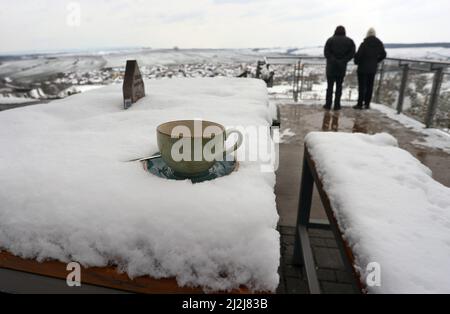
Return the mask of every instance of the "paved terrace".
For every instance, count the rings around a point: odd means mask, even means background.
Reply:
[[[327,131],[373,133],[386,132],[391,134],[398,139],[400,147],[408,151],[433,171],[434,179],[450,187],[450,155],[440,150],[410,144],[415,140],[419,140],[425,136],[407,128],[376,110],[362,111],[356,111],[351,108],[344,108],[337,114],[326,112],[319,106],[308,106],[287,103],[280,106],[281,122],[281,131],[289,129],[296,134],[285,143],[280,145],[280,164],[277,174],[277,184],[275,189],[277,197],[277,206],[280,217],[279,228],[281,235],[281,253],[282,257],[280,271],[281,278],[278,293],[309,293],[306,278],[303,268],[292,265],[295,230],[303,154],[304,136],[311,131]],[[351,276],[345,269],[331,231],[319,230],[310,230],[312,245],[318,271],[318,275],[323,293],[355,293],[350,282]],[[327,219],[317,192],[315,190],[313,199],[311,219]]]

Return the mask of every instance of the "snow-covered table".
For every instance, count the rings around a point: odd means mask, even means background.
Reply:
[[[146,81],[147,96],[127,111],[122,110],[121,85],[114,85],[43,105],[0,112],[0,248],[24,260],[78,262],[87,267],[102,267],[114,265],[132,278],[148,276],[154,279],[175,278],[179,287],[199,287],[207,291],[225,291],[242,287],[255,291],[274,291],[278,285],[279,237],[276,227],[278,219],[274,192],[275,172],[262,172],[259,162],[240,161],[239,170],[226,177],[194,185],[189,181],[171,181],[162,179],[145,172],[140,164],[125,161],[157,153],[156,128],[160,123],[173,120],[198,118],[218,122],[227,127],[270,126],[273,118],[268,106],[267,88],[261,80],[216,78],[218,79],[182,79]],[[15,261],[6,262],[0,258],[0,266],[14,268]]]
[[[311,292],[320,293],[320,288],[317,279],[307,229],[315,226],[309,222],[313,185],[315,182],[346,266],[355,275],[355,286],[363,292],[374,293],[450,293],[450,189],[432,179],[431,171],[406,151],[399,148],[396,139],[386,133],[374,135],[319,132],[312,132],[306,137],[296,242],[295,249],[295,262],[305,265]]]

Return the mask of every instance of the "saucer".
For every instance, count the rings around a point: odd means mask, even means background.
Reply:
[[[161,157],[158,157],[150,160],[146,160],[142,162],[145,170],[158,177],[170,180],[186,180],[188,179],[192,181],[192,183],[199,183],[214,180],[228,175],[233,172],[238,170],[239,163],[235,160],[230,161],[226,160],[222,161],[218,161],[206,172],[198,175],[194,177],[186,177],[175,173],[164,161]],[[153,155],[155,156],[160,154],[158,153]]]

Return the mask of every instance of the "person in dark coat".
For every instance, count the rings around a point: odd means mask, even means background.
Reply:
[[[370,28],[364,41],[360,46],[355,56],[354,62],[359,66],[357,71],[358,77],[359,93],[357,105],[352,108],[356,109],[369,109],[372,97],[375,78],[379,62],[380,62],[386,58],[386,52],[383,43],[376,37],[376,33],[374,29]]]
[[[334,106],[334,110],[340,110],[341,106],[342,86],[347,68],[347,63],[355,56],[355,45],[352,39],[346,36],[346,29],[342,26],[338,26],[333,37],[329,38],[326,43],[324,50],[324,54],[327,61],[326,71],[327,79],[327,91],[325,109],[330,110],[332,103],[334,84],[336,84],[336,89]]]

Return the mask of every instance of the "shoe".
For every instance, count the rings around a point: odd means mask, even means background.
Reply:
[[[357,105],[353,106],[353,109],[360,110],[364,109],[363,108],[363,106],[361,105]]]
[[[365,111],[366,110],[369,110],[370,109],[370,105],[368,106],[364,106]]]
[[[340,105],[338,106],[334,106],[334,109],[332,110],[336,111],[340,111],[341,110],[341,106]]]
[[[327,110],[331,110],[331,106],[325,105],[324,104],[323,109]]]

